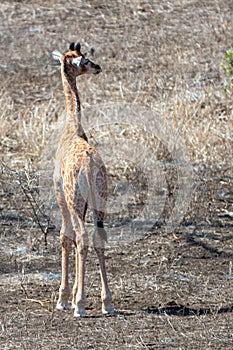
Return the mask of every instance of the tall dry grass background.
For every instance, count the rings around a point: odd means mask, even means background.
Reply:
[[[0,43],[2,58],[0,63],[1,77],[0,114],[1,124],[1,247],[3,282],[0,288],[5,301],[1,340],[4,349],[15,349],[19,345],[27,350],[32,343],[35,349],[58,349],[56,338],[60,331],[63,335],[59,349],[115,348],[124,349],[187,348],[232,349],[232,313],[226,310],[232,310],[232,167],[233,103],[231,86],[224,89],[228,80],[221,67],[225,51],[232,48],[233,16],[232,0],[119,1],[104,3],[97,1],[6,1],[1,2]],[[84,52],[94,51],[92,59],[101,65],[103,72],[97,77],[84,77],[77,81],[83,108],[83,121],[91,143],[97,147],[106,160],[109,174],[110,202],[107,223],[109,228],[125,233],[121,226],[149,211],[148,221],[154,220],[146,231],[148,241],[136,243],[135,239],[144,237],[145,230],[133,238],[137,252],[122,244],[109,248],[114,260],[111,266],[112,282],[117,305],[128,310],[128,314],[119,314],[116,320],[107,320],[109,337],[104,332],[99,318],[91,337],[89,329],[93,322],[81,324],[80,337],[76,332],[79,324],[65,318],[67,330],[71,326],[74,332],[70,339],[64,332],[53,310],[58,283],[57,279],[40,288],[42,271],[59,271],[58,214],[53,195],[51,177],[57,140],[65,116],[63,92],[59,70],[52,61],[51,53],[55,48],[63,52],[71,41],[81,41]],[[201,256],[187,267],[186,277],[191,283],[184,288],[178,276],[187,257],[195,253]],[[173,224],[178,220],[178,225],[168,233],[162,231],[177,204],[182,215],[174,214]],[[35,303],[21,305],[23,299],[44,300],[44,294],[46,298],[40,310],[35,309]],[[38,338],[38,343],[29,338],[33,325],[39,325],[38,332],[33,334]],[[191,317],[177,321],[180,308]],[[190,172],[185,173],[179,160],[184,160]],[[121,268],[128,270],[128,280],[122,274]],[[36,311],[41,316],[44,326],[36,319]],[[79,343],[82,335],[86,340],[86,346]],[[21,296],[18,300],[14,293],[19,288]],[[175,153],[178,139],[181,153]],[[121,251],[125,257],[126,268],[122,263]],[[163,319],[158,310],[163,310],[167,316]],[[150,198],[150,189],[155,197],[155,204]],[[187,174],[180,183],[180,174]],[[117,340],[120,333],[125,341]],[[91,218],[87,217],[88,224],[91,228]],[[195,276],[188,273],[193,267]],[[90,275],[95,279],[95,272],[91,270]],[[17,299],[17,310],[12,306]],[[149,173],[155,175],[154,183]],[[144,314],[137,313],[144,308]],[[214,260],[216,256],[224,260]],[[187,339],[192,339],[188,347]],[[205,262],[206,254],[210,260]]]

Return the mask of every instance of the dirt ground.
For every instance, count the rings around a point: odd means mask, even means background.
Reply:
[[[225,51],[232,48],[233,18],[233,0],[120,1],[104,3],[98,1],[15,1],[3,0],[0,5],[1,91],[0,115],[1,121],[1,181],[0,284],[1,312],[0,349],[167,349],[233,349],[233,207],[233,172],[232,151],[233,117],[232,88],[221,66]],[[61,274],[61,255],[59,243],[59,215],[54,198],[51,179],[54,152],[61,120],[65,118],[63,93],[59,71],[52,61],[51,52],[55,49],[66,50],[69,41],[80,41],[83,47],[104,70],[99,76],[80,79],[79,88],[83,110],[83,122],[91,143],[98,148],[107,165],[109,184],[109,203],[105,226],[110,236],[106,251],[108,277],[116,314],[110,317],[101,316],[100,283],[97,260],[91,246],[88,258],[86,285],[87,315],[86,319],[74,319],[72,310],[59,312],[55,309]],[[74,262],[71,258],[70,281],[74,280]],[[92,219],[90,213],[87,218],[87,229],[92,230]],[[42,173],[47,175],[42,182]]]

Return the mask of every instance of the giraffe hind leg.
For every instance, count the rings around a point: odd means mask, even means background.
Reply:
[[[84,285],[85,273],[86,261],[88,250],[88,236],[85,227],[84,221],[87,207],[85,202],[83,201],[83,205],[79,205],[79,209],[73,210],[71,213],[71,218],[76,237],[75,246],[76,260],[76,264],[75,281],[73,289],[73,299],[72,303],[74,310],[74,317],[86,317],[85,306],[85,283]]]
[[[59,310],[66,310],[70,308],[68,303],[70,294],[70,290],[68,278],[68,274],[69,260],[70,249],[74,236],[73,226],[72,225],[70,215],[66,202],[60,181],[54,180],[56,198],[58,203],[62,218],[62,225],[60,233],[60,241],[62,252],[62,271],[61,282],[59,290],[59,295],[56,308]]]
[[[105,314],[112,314],[116,313],[112,305],[112,295],[108,285],[106,269],[105,262],[105,254],[104,256],[105,248],[105,243],[107,240],[107,234],[104,228],[104,222],[103,224],[104,215],[103,213],[96,210],[94,210],[94,217],[95,227],[93,237],[93,245],[99,261],[101,278],[102,286],[101,298],[102,300],[102,313]]]
[[[61,232],[60,238],[62,250],[62,273],[61,282],[59,290],[59,296],[56,307],[59,310],[67,310],[69,309],[69,305],[68,303],[70,295],[70,289],[68,279],[68,274],[69,256],[71,243],[70,239]]]

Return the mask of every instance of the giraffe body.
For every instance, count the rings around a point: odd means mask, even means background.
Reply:
[[[62,276],[57,305],[57,309],[61,310],[65,310],[69,308],[68,301],[70,295],[70,291],[68,279],[68,270],[70,246],[74,243],[76,254],[76,267],[75,282],[73,288],[73,296],[72,305],[75,309],[74,314],[75,317],[83,317],[86,315],[85,310],[85,299],[84,286],[85,266],[88,249],[88,236],[85,227],[85,217],[88,206],[93,210],[94,223],[93,244],[99,260],[102,285],[102,312],[105,314],[113,314],[114,310],[111,303],[112,297],[108,286],[105,265],[104,249],[106,237],[106,233],[104,227],[104,217],[105,205],[107,198],[107,192],[106,169],[102,160],[95,148],[89,144],[81,123],[81,114],[80,103],[76,83],[76,77],[83,74],[98,74],[101,70],[100,66],[85,58],[80,51],[80,44],[71,43],[68,51],[62,55],[57,51],[53,52],[53,58],[61,63],[61,70],[64,92],[66,99],[67,116],[65,126],[63,130],[56,154],[54,177],[54,183],[56,196],[62,217],[62,225],[60,235],[60,241],[62,249]]]

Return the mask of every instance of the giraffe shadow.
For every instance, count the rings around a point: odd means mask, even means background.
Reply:
[[[195,316],[223,314],[225,313],[229,313],[233,312],[233,305],[219,308],[220,309],[208,308],[192,308],[182,305],[175,305],[173,306],[169,306],[161,308],[157,308],[149,307],[146,308],[141,310],[142,312],[147,314],[162,315],[175,316],[182,317]]]
[[[100,319],[104,317],[105,318],[113,318],[119,316],[125,316],[123,317],[131,316],[135,316],[135,314],[141,313],[141,311],[127,310],[115,310],[115,313],[113,314],[105,314],[107,315],[99,314],[90,314],[86,315],[85,319]],[[88,308],[87,308],[85,309],[90,311],[92,310]]]
[[[161,316],[168,316],[185,317],[196,316],[211,315],[215,315],[229,313],[233,313],[233,305],[224,307],[218,309],[210,308],[193,308],[187,307],[183,305],[176,305],[172,306],[168,306],[161,308],[148,307],[144,309],[137,310],[118,310],[112,315],[104,315],[100,314],[96,315],[92,314],[87,315],[84,319],[100,319],[104,317],[107,318],[113,318],[117,316],[129,317],[134,316],[140,314],[151,314]]]

